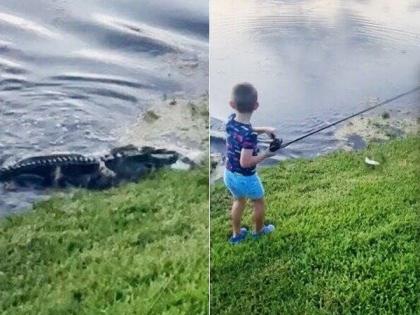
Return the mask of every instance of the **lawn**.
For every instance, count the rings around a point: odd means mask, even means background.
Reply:
[[[420,314],[419,260],[420,168],[420,138],[414,136],[407,139],[371,145],[365,150],[357,152],[339,152],[309,160],[304,159],[282,162],[278,166],[261,170],[261,176],[266,189],[266,197],[268,206],[267,221],[276,225],[276,232],[257,241],[250,239],[237,246],[228,245],[230,197],[221,183],[211,188],[211,304],[212,314],[364,314]],[[364,164],[365,155],[381,162],[380,167],[372,168]],[[250,212],[248,208],[244,221],[244,225],[250,226]]]
[[[118,188],[100,192],[79,191],[69,198],[56,198],[37,204],[34,210],[23,214],[0,219],[0,311],[1,315],[14,314],[49,314],[53,315],[68,314],[207,314],[208,306],[208,179],[207,168],[189,172],[163,171],[137,184],[128,184]]]

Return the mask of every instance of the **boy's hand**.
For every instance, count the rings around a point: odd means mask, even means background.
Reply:
[[[264,131],[267,135],[271,137],[275,136],[276,128],[272,127],[266,127],[265,126]]]
[[[276,128],[270,127],[254,127],[253,130],[259,134],[265,133],[266,134],[271,137],[275,136]]]

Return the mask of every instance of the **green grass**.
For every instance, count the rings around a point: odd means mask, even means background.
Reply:
[[[37,204],[34,210],[23,215],[11,216],[0,220],[0,314],[55,314],[206,314],[208,307],[208,179],[207,168],[190,172],[164,171],[137,184],[130,184],[103,192],[78,192],[71,198],[57,198]]]
[[[267,221],[275,224],[277,229],[273,234],[256,241],[250,239],[237,246],[228,245],[230,197],[222,185],[216,185],[211,191],[211,304],[212,314],[374,314],[420,314],[419,299],[420,294],[419,281],[419,196],[420,137],[412,137],[404,140],[397,140],[381,145],[372,145],[365,151],[348,153],[340,152],[310,160],[298,160],[285,162],[275,167],[262,170],[261,176],[266,189],[267,211]],[[382,162],[378,168],[369,168],[363,161],[366,155]],[[249,208],[243,222],[250,226],[250,212]]]

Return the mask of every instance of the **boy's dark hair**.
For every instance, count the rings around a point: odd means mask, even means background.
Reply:
[[[232,92],[232,101],[234,101],[236,105],[236,109],[241,113],[249,113],[254,110],[254,106],[258,99],[258,95],[257,91],[253,85],[245,82],[246,83],[240,83],[234,86]]]

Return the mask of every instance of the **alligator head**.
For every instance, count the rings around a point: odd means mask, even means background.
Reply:
[[[102,158],[102,160],[107,169],[111,170],[119,181],[125,180],[130,181],[135,181],[157,169],[172,165],[178,160],[179,156],[177,152],[164,149],[157,149],[150,147],[144,147],[138,148],[131,145],[113,149],[110,154]]]

